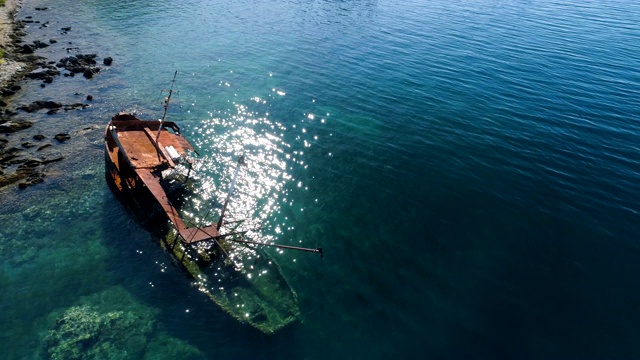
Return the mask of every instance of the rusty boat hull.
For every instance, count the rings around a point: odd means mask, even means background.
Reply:
[[[188,158],[187,154],[195,151],[191,144],[181,135],[179,127],[173,122],[150,120],[142,120],[131,114],[121,113],[113,117],[105,129],[105,178],[111,190],[145,229],[159,236],[162,245],[194,280],[194,286],[235,319],[252,326],[269,335],[297,320],[300,314],[296,295],[282,274],[277,263],[261,250],[251,249],[247,262],[252,265],[242,266],[243,258],[232,260],[224,257],[238,244],[225,240],[215,225],[196,227],[192,226],[180,216],[180,199],[169,192],[166,184],[171,173],[180,163],[185,164]],[[259,272],[255,271],[257,262],[263,263]]]

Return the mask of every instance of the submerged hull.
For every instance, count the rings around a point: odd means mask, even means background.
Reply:
[[[195,280],[194,285],[222,309],[240,322],[248,324],[267,334],[271,334],[297,320],[300,314],[296,295],[283,276],[277,263],[265,253],[259,252],[251,259],[252,265],[240,270],[227,259],[220,256],[205,256],[195,248],[187,248],[178,240],[176,231],[172,229],[163,239],[162,246],[172,253],[174,257]]]
[[[239,321],[250,325],[265,333],[270,334],[297,320],[300,314],[295,293],[282,275],[278,266],[266,253],[253,249],[249,249],[251,264],[244,267],[242,258],[232,260],[221,255],[235,252],[234,247],[244,247],[223,239],[214,227],[187,228],[177,215],[179,204],[172,203],[169,195],[164,193],[160,185],[160,172],[167,167],[158,154],[158,160],[151,158],[145,159],[139,154],[122,150],[128,146],[123,140],[127,140],[127,135],[117,132],[134,131],[132,125],[111,120],[105,133],[105,176],[110,189],[133,214],[143,227],[162,238],[161,244],[173,257],[195,280],[197,288],[230,315]],[[153,131],[163,132],[159,138],[165,143],[172,141],[169,134],[158,128],[158,121],[142,121],[130,115],[140,126],[157,126]],[[157,168],[142,166],[157,162]],[[186,147],[191,145],[183,139],[178,139]],[[224,246],[226,250],[221,250],[218,246]]]

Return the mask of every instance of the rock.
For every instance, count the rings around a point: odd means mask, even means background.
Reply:
[[[7,104],[4,100],[0,99],[0,107],[6,107],[7,105]]]
[[[46,144],[41,146],[36,150],[38,151],[42,151],[44,149],[52,146],[52,144]]]
[[[83,61],[90,64],[96,64],[95,58],[97,58],[97,54],[80,54],[76,55],[76,57],[78,60]]]
[[[53,77],[56,76],[60,75],[60,71],[51,69],[44,69],[40,68],[42,69],[37,69],[27,74],[28,79],[43,80],[51,79],[51,83],[53,81]]]
[[[22,145],[24,148],[31,148],[37,145],[34,144],[29,142],[26,142],[22,143]]]
[[[125,290],[119,287],[114,287],[103,292],[79,299],[78,303],[48,318],[56,319],[42,342],[44,359],[154,359],[161,354],[148,354],[153,356],[145,356],[145,352],[152,337],[156,332],[156,323],[157,311],[141,303],[135,299]],[[163,343],[177,348],[177,343],[169,342],[165,337]],[[185,359],[190,357],[185,356],[167,357],[168,358]]]
[[[100,72],[100,68],[96,67],[88,67],[84,69],[83,76],[88,79],[92,78],[94,75]]]
[[[33,54],[35,50],[33,46],[28,44],[24,44],[22,47],[22,53],[25,54]]]
[[[69,27],[64,27],[62,28],[61,29],[61,30],[67,32],[71,30],[73,28]]]
[[[32,126],[32,123],[28,121],[24,120],[20,121],[10,121],[0,125],[0,133],[12,133],[17,131],[20,130],[28,128]]]
[[[59,133],[61,134],[56,134],[54,137],[57,141],[62,142],[63,142],[70,139],[71,138],[69,134],[63,133]]]
[[[60,103],[52,101],[36,101],[28,105],[24,105],[17,108],[21,110],[31,113],[37,111],[44,108],[49,109],[55,109],[62,108],[63,105]]]
[[[38,40],[34,40],[36,41],[33,41],[33,45],[34,45],[36,49],[45,48],[49,46],[50,45],[46,43]]]
[[[23,161],[19,167],[18,168],[18,169],[33,168],[43,164],[40,160],[36,159],[28,159],[24,161]]]
[[[64,105],[64,110],[66,111],[75,110],[84,109],[90,106],[91,105],[80,103],[76,103],[72,104]]]
[[[54,108],[58,108],[62,107],[62,104],[58,102],[50,101],[36,101],[35,103],[39,104],[40,105],[44,108],[50,109]]]
[[[49,40],[50,45],[51,44],[54,44],[58,42],[57,40],[52,38],[52,39]]]
[[[79,55],[66,57],[60,60],[55,66],[59,68],[64,68],[72,73],[83,73],[87,78],[91,78],[95,74],[100,71],[98,67],[93,67],[96,63],[95,58],[98,56],[95,54],[77,54]]]
[[[35,173],[30,175],[25,179],[27,180],[21,181],[18,185],[19,189],[24,189],[30,186],[40,183],[44,182],[44,173]]]
[[[104,57],[103,63],[104,65],[109,66],[113,63],[113,59],[110,57],[106,57],[105,59]]]
[[[0,163],[4,166],[6,166],[15,165],[15,160],[18,156],[19,154],[20,153],[12,148],[0,154]]]
[[[2,92],[1,92],[3,96],[11,96],[15,94],[15,91],[14,91],[10,89],[3,89]]]
[[[41,164],[47,164],[63,160],[65,158],[61,155],[56,156],[51,158],[44,158],[41,160]]]
[[[38,134],[33,136],[33,139],[36,140],[40,141],[46,138],[45,136],[41,134]]]
[[[35,10],[40,11],[45,11],[49,9],[48,7],[36,7]]]
[[[43,164],[44,165],[64,159],[61,155],[45,158],[24,158],[24,153],[20,153],[20,149],[12,148],[3,153],[0,159],[0,163],[4,166],[9,166],[18,165],[15,171],[0,174],[0,188],[10,184],[18,182],[18,187],[22,189],[35,184],[43,182],[45,177]]]
[[[14,158],[18,155],[14,155],[14,157],[11,161],[3,161],[4,164],[14,165],[19,164],[16,170],[12,172],[5,172],[0,178],[0,187],[3,187],[13,183],[19,182],[18,188],[23,189],[31,185],[39,183],[43,181],[44,175],[40,166],[43,163],[37,159],[24,159]]]
[[[93,100],[93,96],[89,94],[89,96],[88,94],[86,98],[88,101],[92,101]]]
[[[68,69],[69,66],[73,66],[78,65],[78,59],[72,56],[70,56],[62,59],[57,63],[56,67],[60,68],[64,68]]]

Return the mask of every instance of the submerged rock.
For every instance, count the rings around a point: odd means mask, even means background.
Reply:
[[[43,109],[49,109],[48,114],[55,114],[61,110],[68,111],[72,110],[85,109],[91,105],[81,103],[65,104],[53,101],[36,101],[28,105],[23,105],[17,108],[30,113]]]
[[[63,156],[59,155],[55,156],[35,158],[28,155],[16,148],[11,148],[0,153],[0,167],[8,167],[17,165],[17,169],[10,171],[5,171],[0,176],[0,188],[14,183],[18,183],[18,188],[23,189],[29,186],[43,182],[46,175],[45,170],[43,165],[63,160]],[[27,147],[31,147],[31,143],[27,143]]]
[[[60,75],[60,71],[51,69],[37,69],[28,74],[27,75],[28,78],[33,79],[44,80],[50,78],[52,79],[55,76]]]
[[[46,43],[39,40],[35,40],[33,43],[33,47],[34,45],[36,49],[45,48],[49,46],[50,45]]]
[[[22,129],[25,129],[30,127],[34,124],[28,121],[25,120],[21,121],[11,121],[0,124],[0,133],[12,133]]]
[[[150,339],[155,332],[156,322],[155,318],[157,311],[138,302],[125,290],[121,287],[113,287],[103,292],[81,299],[79,303],[56,316],[53,327],[48,333],[44,341],[44,358],[53,359],[142,359]]]
[[[25,44],[22,47],[22,53],[25,54],[33,54],[35,50],[33,45]]]
[[[87,70],[92,72],[91,76],[99,72],[99,68],[95,67],[96,63],[95,57],[96,59],[97,55],[95,54],[79,54],[75,56],[69,56],[62,59],[55,66],[59,68],[64,68],[72,73],[82,73],[86,75]]]
[[[151,331],[150,327],[139,323],[140,319],[134,314],[121,311],[99,312],[94,307],[86,306],[75,306],[67,310],[56,322],[55,328],[49,333],[45,340],[47,356],[52,359],[108,359],[112,358],[125,359],[141,358],[144,353],[144,346],[146,342],[146,338]]]
[[[54,137],[57,141],[62,142],[63,142],[70,139],[71,138],[69,134],[65,133],[59,133],[61,134],[56,134]]]
[[[35,101],[31,103],[31,104],[18,107],[17,109],[25,111],[29,113],[31,113],[39,110],[44,108],[49,109],[61,108],[63,106],[61,103],[52,101]]]
[[[16,92],[14,90],[8,89],[2,89],[1,94],[4,96],[10,96],[15,95]]]
[[[21,189],[24,189],[30,186],[40,183],[44,182],[44,173],[35,173],[30,176],[28,176],[25,180],[18,183],[18,187]]]
[[[83,74],[83,76],[89,79],[91,78],[96,74],[100,72],[100,68],[96,67],[92,67],[90,68],[86,68]]]

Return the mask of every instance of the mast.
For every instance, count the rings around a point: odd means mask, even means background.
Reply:
[[[174,78],[171,82],[171,88],[170,86],[169,94],[165,100],[164,105],[164,112],[162,117],[160,120],[160,124],[155,140],[155,141],[157,145],[158,141],[161,131],[163,127],[163,123],[165,119],[168,109],[169,102],[173,92],[173,87],[176,79],[177,73],[177,69],[174,74]]]

